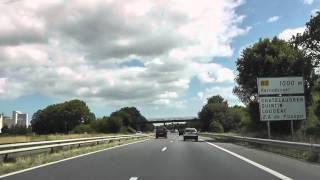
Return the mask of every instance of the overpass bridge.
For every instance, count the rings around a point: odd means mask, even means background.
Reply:
[[[141,122],[141,124],[146,124],[163,123],[165,126],[166,124],[167,123],[173,123],[188,122],[192,122],[200,120],[197,118],[199,117],[193,116],[188,116],[186,117],[175,117],[159,118],[152,118],[146,119],[149,121],[145,122]]]

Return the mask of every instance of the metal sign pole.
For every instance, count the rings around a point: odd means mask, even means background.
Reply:
[[[291,122],[291,132],[292,140],[293,142],[294,134],[293,121],[292,119]]]
[[[270,128],[270,121],[267,121],[267,125],[268,133],[268,139],[271,139]]]

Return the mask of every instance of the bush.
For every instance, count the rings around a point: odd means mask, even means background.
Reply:
[[[107,133],[108,130],[106,126],[107,126],[107,119],[108,119],[107,117],[103,117],[102,119],[95,120],[90,123],[91,127],[93,130],[94,131],[102,133]]]
[[[5,134],[20,135],[25,135],[31,133],[31,127],[27,127],[18,125],[16,125],[12,127],[4,126],[2,129],[2,133]]]
[[[76,133],[90,133],[94,132],[94,131],[90,125],[91,124],[81,124],[77,126],[72,130]]]
[[[4,125],[1,130],[2,133],[4,134],[8,134],[9,132],[9,127],[6,125]]]
[[[318,117],[319,119],[320,117],[320,100],[317,104],[315,109],[314,112]]]
[[[106,122],[106,127],[107,131],[112,133],[116,133],[120,132],[122,125],[122,120],[120,118],[116,117],[111,117],[113,118],[108,118],[108,120]]]
[[[224,131],[223,127],[218,121],[214,121],[214,120],[210,123],[209,130],[212,132],[223,133]]]

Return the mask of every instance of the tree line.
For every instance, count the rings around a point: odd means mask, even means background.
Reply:
[[[148,120],[134,107],[125,107],[110,114],[110,116],[105,116],[101,118],[96,118],[94,113],[91,112],[89,108],[84,101],[75,99],[75,100],[68,101],[61,103],[50,105],[43,109],[36,111],[33,115],[30,123],[31,127],[27,128],[20,126],[8,127],[6,126],[1,129],[4,134],[26,134],[30,133],[43,134],[66,133],[131,133],[136,132],[136,130],[147,131],[153,130],[153,126],[149,124],[142,124]]]

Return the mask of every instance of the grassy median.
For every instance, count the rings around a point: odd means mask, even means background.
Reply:
[[[116,141],[110,143],[106,143],[98,145],[85,146],[83,147],[67,150],[59,151],[52,153],[46,153],[35,155],[24,157],[19,157],[8,162],[4,162],[0,163],[0,175],[1,175],[16,171],[32,167],[51,162],[71,157],[91,152],[121,145],[139,141],[146,139],[148,139],[148,137],[140,137],[142,138],[137,138],[128,140]]]

